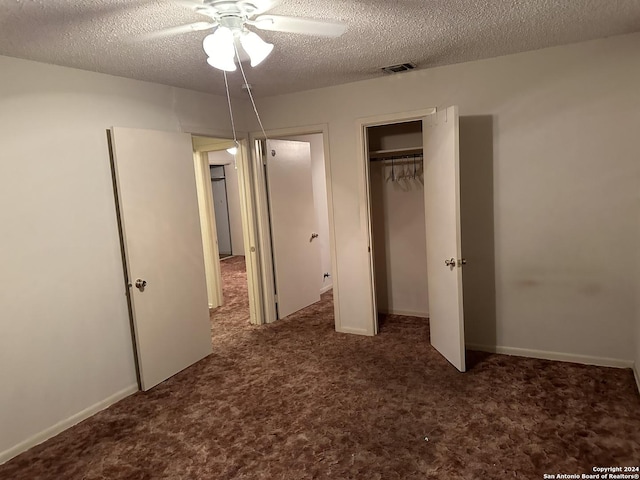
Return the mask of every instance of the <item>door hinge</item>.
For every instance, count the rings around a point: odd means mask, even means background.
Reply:
[[[370,254],[371,250],[371,248],[369,245],[368,247],[368,251]]]
[[[277,303],[278,303],[278,295],[276,295],[278,294],[274,295],[274,302]]]

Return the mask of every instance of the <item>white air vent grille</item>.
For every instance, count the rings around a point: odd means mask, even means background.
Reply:
[[[415,69],[416,67],[417,66],[413,63],[405,63],[401,64],[384,67],[381,69],[383,73],[390,74],[392,74],[404,72]]]

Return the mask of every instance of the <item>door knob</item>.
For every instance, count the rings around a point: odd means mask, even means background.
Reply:
[[[310,242],[312,242],[314,238],[318,238],[319,236],[320,235],[316,233],[312,233],[311,235]]]
[[[147,285],[147,281],[142,279],[138,279],[135,281],[135,285],[138,289],[143,290]]]
[[[453,258],[445,260],[445,265],[450,267],[454,267],[456,266],[456,262],[455,258]]]

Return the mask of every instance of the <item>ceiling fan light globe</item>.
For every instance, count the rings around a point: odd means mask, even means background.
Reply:
[[[254,67],[260,64],[272,51],[274,47],[273,44],[270,44],[261,39],[256,33],[250,31],[246,31],[241,34],[240,41],[242,46],[249,56],[251,60],[251,66]]]
[[[238,151],[239,144],[237,140],[234,140],[234,145],[226,149],[227,152],[232,155],[236,155]],[[235,131],[234,133],[234,139],[235,137]]]
[[[207,58],[207,63],[213,67],[224,71],[231,72],[236,70],[236,66],[233,57],[225,57],[211,56]]]
[[[234,39],[233,32],[229,29],[225,27],[218,27],[215,32],[205,37],[203,41],[203,48],[206,54],[210,57],[229,57],[233,58],[235,52],[234,45]]]

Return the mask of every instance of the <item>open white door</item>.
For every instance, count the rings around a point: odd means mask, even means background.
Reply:
[[[430,315],[430,332],[431,344],[451,363],[461,372],[465,371],[465,359],[462,272],[461,231],[460,222],[459,145],[459,125],[457,107],[453,106],[426,117],[423,123],[424,176],[427,258],[427,265],[429,284],[428,294]]]
[[[125,254],[126,270],[135,334],[138,363],[142,389],[147,390],[208,355],[212,350],[203,254],[191,138],[189,134],[124,128],[113,128],[110,133],[122,236]]]
[[[320,300],[321,270],[315,231],[316,224],[311,169],[310,145],[305,142],[282,140],[268,140],[266,152],[267,178],[275,281],[278,309],[278,318],[283,318],[299,310]]]

